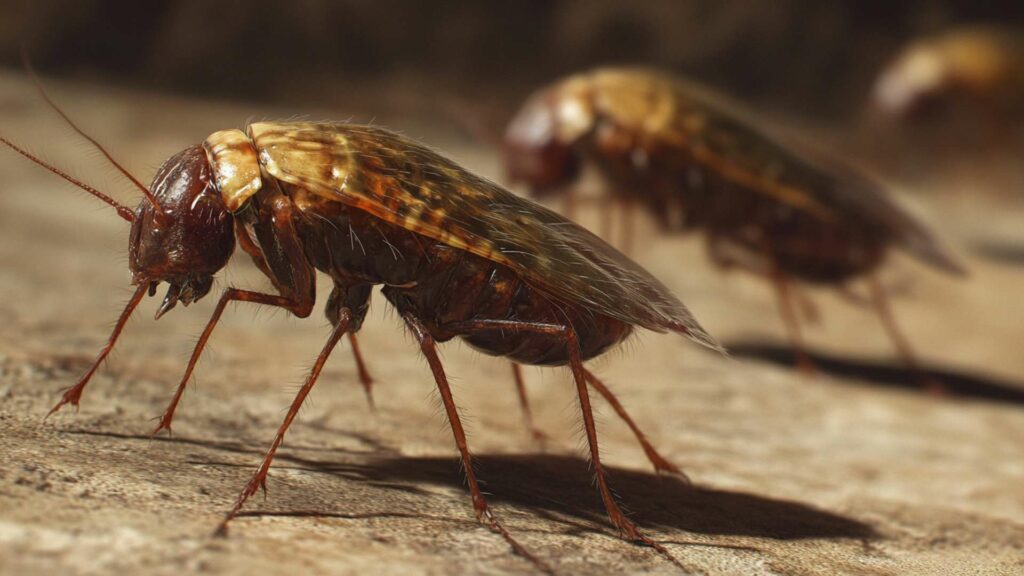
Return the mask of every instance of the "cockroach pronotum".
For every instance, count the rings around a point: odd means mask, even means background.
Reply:
[[[912,351],[896,325],[886,296],[874,273],[891,247],[899,247],[937,270],[963,276],[964,270],[922,225],[890,200],[879,185],[858,172],[805,147],[772,135],[739,106],[693,83],[657,71],[638,69],[605,69],[570,77],[532,94],[511,122],[502,145],[509,179],[529,186],[536,195],[567,193],[570,207],[575,183],[585,163],[594,165],[607,183],[611,201],[603,201],[607,213],[617,203],[624,207],[628,245],[632,206],[646,207],[664,231],[702,230],[706,236],[709,255],[716,265],[754,271],[774,283],[780,311],[799,364],[806,373],[814,369],[803,349],[796,304],[804,302],[790,285],[794,279],[814,284],[841,285],[856,277],[867,276],[872,302],[905,363],[920,374]]]
[[[145,195],[134,212],[109,196],[73,178],[0,136],[1,142],[114,207],[121,218],[130,222],[129,264],[135,291],[95,364],[55,407],[77,402],[86,383],[114,345],[128,317],[147,293],[152,296],[161,282],[170,286],[156,316],[203,298],[211,289],[213,278],[233,254],[236,241],[272,282],[276,295],[231,287],[225,289],[195,348],[179,386],[156,430],[167,429],[197,360],[228,303],[236,301],[282,308],[304,319],[314,308],[316,271],[327,274],[335,285],[325,307],[333,331],[296,396],[263,460],[220,525],[221,532],[265,481],[272,459],[332,350],[344,335],[357,333],[367,312],[373,286],[377,285],[417,340],[433,374],[460,454],[476,516],[539,566],[546,566],[521,547],[493,516],[478,485],[462,425],[435,344],[458,337],[484,353],[508,358],[518,364],[570,367],[575,382],[597,486],[612,523],[628,540],[652,546],[671,559],[665,548],[644,536],[621,511],[611,493],[600,459],[597,433],[587,388],[591,384],[624,415],[615,398],[582,364],[623,341],[637,328],[678,333],[712,349],[722,350],[676,297],[644,269],[590,232],[552,211],[517,196],[409,139],[377,127],[334,123],[261,123],[212,133],[202,144],[188,147],[164,162],[148,188],[132,178]],[[90,138],[121,171],[128,173]]]

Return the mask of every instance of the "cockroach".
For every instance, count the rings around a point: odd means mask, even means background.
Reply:
[[[1021,108],[1024,104],[1024,30],[993,26],[969,26],[952,29],[936,35],[915,39],[902,48],[882,70],[874,86],[872,101],[878,112],[904,122],[912,123],[948,115],[954,116],[965,109],[987,119],[994,126],[1021,119]]]
[[[618,203],[624,206],[628,225],[633,205],[646,208],[664,231],[703,231],[711,260],[720,267],[750,270],[771,281],[798,364],[807,373],[814,367],[803,349],[796,303],[800,302],[791,281],[842,287],[853,278],[866,277],[873,304],[905,363],[920,375],[912,350],[896,325],[888,300],[874,273],[891,247],[900,248],[942,272],[963,276],[964,269],[921,224],[890,200],[881,186],[859,172],[806,147],[773,134],[741,106],[694,83],[659,71],[643,69],[604,69],[572,76],[533,93],[510,122],[502,145],[509,180],[525,184],[540,198],[562,193],[571,198],[583,166],[594,165],[605,182],[612,201],[604,200],[606,214]]]
[[[157,318],[181,302],[184,306],[209,294],[215,274],[226,265],[238,244],[273,283],[276,294],[231,287],[224,290],[157,430],[167,429],[198,358],[228,303],[243,302],[282,308],[303,319],[314,308],[316,271],[329,275],[334,286],[324,309],[333,329],[287,413],[267,453],[219,526],[222,534],[250,496],[265,485],[269,467],[289,427],[341,337],[358,332],[369,307],[372,288],[377,284],[416,340],[432,371],[458,448],[476,516],[508,541],[515,551],[544,566],[519,545],[493,515],[478,485],[466,436],[435,345],[458,337],[479,351],[528,365],[569,367],[574,379],[598,490],[613,525],[629,540],[651,546],[671,558],[662,546],[646,537],[621,511],[610,489],[601,461],[588,384],[607,397],[622,416],[622,406],[583,364],[622,342],[638,328],[677,333],[714,350],[723,350],[665,285],[613,247],[562,216],[470,172],[415,141],[379,127],[337,123],[263,122],[217,132],[171,157],[158,170],[149,189],[133,179],[145,196],[133,212],[107,195],[67,175],[0,136],[2,143],[115,208],[121,218],[130,222],[129,265],[135,291],[93,367],[57,404],[77,403],[86,382],[113,347],[127,319],[146,294],[154,295],[160,283],[169,285]]]

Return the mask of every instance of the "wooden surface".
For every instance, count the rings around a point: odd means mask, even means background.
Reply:
[[[320,309],[306,322],[237,305],[227,312],[180,408],[173,438],[149,438],[215,297],[152,321],[157,302],[144,303],[112,358],[86,391],[80,412],[65,410],[45,421],[45,412],[88,366],[129,293],[126,259],[127,226],[112,211],[12,154],[0,153],[0,551],[0,573],[51,573],[362,574],[531,573],[535,568],[509,552],[507,545],[475,520],[429,370],[378,294],[362,335],[364,352],[377,381],[377,413],[368,410],[346,347],[337,350],[271,470],[267,500],[254,497],[226,539],[210,535],[265,450],[300,380],[328,334]],[[753,279],[710,270],[698,240],[657,239],[648,232],[637,258],[683,298],[708,329],[740,352],[732,361],[716,357],[676,337],[644,334],[594,365],[662,451],[690,474],[694,486],[655,476],[625,427],[600,400],[599,432],[612,483],[637,522],[694,573],[787,575],[1024,574],[1024,299],[1020,299],[1024,268],[964,254],[973,276],[967,281],[950,280],[897,257],[886,271],[885,282],[897,288],[896,311],[929,367],[944,373],[953,395],[929,396],[905,382],[881,327],[871,313],[829,293],[812,292],[823,318],[806,336],[831,371],[810,382],[779,362],[782,331],[768,287]],[[607,523],[581,454],[581,424],[570,379],[562,370],[526,370],[539,424],[553,439],[542,451],[522,426],[508,365],[453,343],[444,347],[444,358],[491,501],[512,534],[563,574],[681,573],[657,554],[619,540]],[[54,84],[57,99],[145,181],[168,155],[218,129],[243,125],[247,118],[350,117],[344,110],[268,110],[246,105],[209,104],[113,90]],[[133,191],[54,119],[20,76],[1,76],[0,131],[134,205]],[[488,152],[414,119],[388,119],[385,123],[439,146],[482,173],[500,175]],[[946,201],[924,206],[926,218],[947,221],[951,243],[959,245],[985,214]],[[253,267],[238,259],[218,284],[267,287]],[[1022,221],[999,209],[995,222],[1009,230]]]

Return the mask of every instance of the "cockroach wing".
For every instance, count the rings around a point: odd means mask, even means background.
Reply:
[[[826,221],[855,218],[890,238],[894,243],[922,261],[948,273],[962,275],[965,271],[925,227],[889,197],[880,183],[822,149],[813,147],[781,128],[768,125],[738,104],[720,96],[713,105],[701,88],[678,81],[676,85],[680,99],[687,98],[691,107],[701,110],[705,146],[712,157],[726,159],[731,166],[723,166],[720,171],[742,181],[743,174],[750,174],[751,185],[746,188],[769,195],[792,207],[805,210]]]
[[[795,148],[820,169],[826,183],[819,188],[839,213],[854,215],[876,227],[899,247],[926,264],[952,275],[967,276],[967,271],[963,266],[922,223],[894,201],[885,191],[882,185],[873,178],[841,161],[832,158],[822,153],[794,144]]]
[[[268,174],[285,182],[364,211],[396,225],[504,265],[522,275],[526,281],[556,299],[583,306],[598,313],[659,332],[676,331],[709,348],[723,350],[670,291],[645,270],[593,234],[556,213],[469,172],[435,152],[411,140],[379,128],[339,124],[295,123],[259,123],[250,125],[249,134],[258,149],[260,162]]]
[[[805,144],[782,127],[770,124],[743,105],[709,88],[652,70],[637,68],[610,68],[590,73],[594,103],[603,118],[624,129],[643,133],[661,145],[663,151],[688,157],[733,184],[829,222],[853,218],[887,236],[896,244],[924,262],[949,273],[964,274],[963,269],[926,228],[889,198],[880,184],[823,151]]]

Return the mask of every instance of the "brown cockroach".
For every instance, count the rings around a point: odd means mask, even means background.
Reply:
[[[644,536],[622,512],[612,496],[601,461],[587,384],[606,397],[643,439],[618,402],[583,364],[623,341],[638,328],[681,334],[714,350],[723,351],[672,293],[644,269],[590,232],[552,211],[517,196],[409,139],[377,127],[334,123],[263,123],[213,133],[201,145],[189,146],[163,163],[148,189],[132,177],[145,196],[134,212],[109,196],[73,178],[0,136],[0,142],[109,204],[130,223],[129,266],[136,289],[93,367],[57,404],[78,403],[83,387],[114,345],[128,317],[144,297],[165,282],[170,286],[156,316],[204,297],[211,289],[214,275],[228,263],[237,242],[275,286],[276,295],[227,287],[198,341],[180,384],[156,430],[167,429],[197,360],[228,303],[235,301],[280,307],[303,319],[314,310],[316,271],[329,275],[335,286],[325,306],[333,331],[296,396],[263,460],[220,525],[221,532],[265,481],[272,459],[332,350],[344,335],[357,333],[367,313],[373,286],[377,284],[415,338],[433,373],[460,455],[477,517],[505,538],[516,551],[545,566],[516,543],[491,512],[477,482],[465,434],[435,344],[459,337],[477,350],[522,364],[569,367],[574,378],[598,489],[613,525],[629,540],[648,545],[671,558],[662,546]]]
[[[741,107],[703,87],[665,73],[642,69],[603,69],[570,77],[533,93],[510,123],[502,146],[509,180],[527,184],[537,197],[565,192],[571,207],[574,184],[586,162],[597,167],[613,200],[625,207],[627,243],[632,206],[644,206],[665,231],[703,230],[709,254],[716,265],[750,270],[770,279],[798,362],[805,372],[813,371],[802,345],[792,280],[836,286],[866,275],[874,305],[905,363],[919,373],[914,355],[895,324],[886,295],[873,274],[891,247],[898,247],[939,270],[961,276],[965,271],[921,224],[887,198],[883,189],[869,178],[815,151],[773,135]],[[602,208],[610,212],[614,204],[606,199]]]
[[[880,73],[874,87],[871,104],[881,113],[903,122],[913,123],[947,115],[954,115],[967,109],[985,118],[995,126],[1009,122],[1015,125],[1002,127],[1009,130],[1019,125],[1024,104],[1024,29],[994,26],[965,26],[911,41],[899,51]]]

